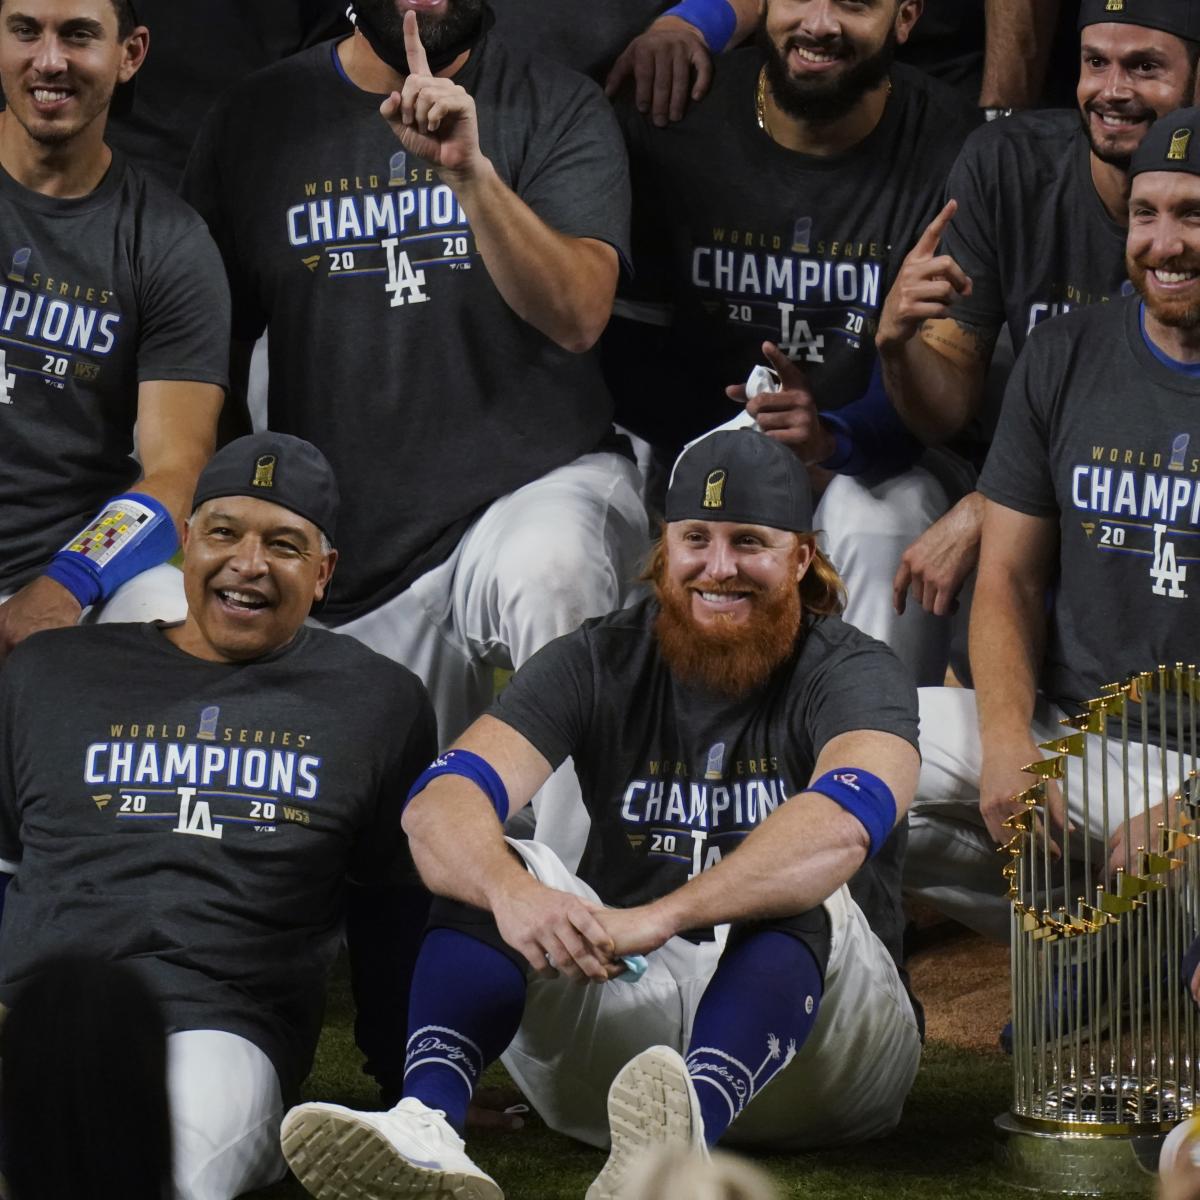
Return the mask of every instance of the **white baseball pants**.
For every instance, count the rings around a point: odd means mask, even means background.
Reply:
[[[921,1046],[913,1009],[889,955],[844,887],[824,902],[831,921],[832,946],[817,1023],[796,1056],[734,1122],[722,1143],[789,1152],[855,1142],[885,1134],[896,1127],[918,1066]],[[696,1009],[720,958],[728,930],[724,925],[715,942],[697,945],[676,937],[648,956],[648,971],[637,981],[582,985],[562,979],[532,981],[520,1030],[501,1060],[549,1127],[597,1147],[608,1143],[606,1099],[611,1080],[630,1058],[652,1045],[664,1044],[686,1053]],[[596,901],[595,891],[572,874],[552,850],[539,842],[511,841],[531,872],[545,885]]]
[[[279,1129],[284,1109],[276,1072],[264,1052],[248,1040],[226,1031],[194,1030],[171,1034],[168,1038],[168,1087],[172,1119],[175,1192],[178,1200],[228,1200],[281,1179],[287,1169],[279,1146]]]
[[[919,693],[922,765],[916,795],[909,814],[909,835],[904,878],[905,890],[980,933],[1007,942],[1010,932],[1010,905],[1001,871],[1004,861],[985,826],[978,806],[982,756],[974,691],[954,688],[921,688]],[[1109,833],[1115,833],[1124,820],[1124,775],[1119,739],[1110,739],[1106,757],[1098,753],[1099,739],[1090,739],[1088,768],[1089,819],[1085,821],[1080,782],[1068,780],[1068,815],[1077,830],[1089,829],[1094,863],[1104,859],[1104,811],[1101,801],[1107,777]],[[1145,771],[1149,774],[1151,808],[1162,801],[1163,756],[1153,745],[1143,757],[1139,724],[1129,752],[1129,815],[1138,816],[1146,809]],[[1059,723],[1066,714],[1046,700],[1039,699],[1030,733],[1038,744],[1071,733]],[[1177,756],[1167,755],[1167,787],[1173,792],[1178,786]],[[1084,893],[1082,867],[1076,866],[1071,898]],[[1073,845],[1082,854],[1082,836]]]
[[[576,630],[584,620],[622,608],[634,585],[648,547],[647,520],[640,494],[640,480],[635,463],[615,453],[588,454],[493,502],[464,535],[451,557],[377,610],[336,628],[413,670],[425,683],[437,714],[441,745],[446,746],[491,704],[494,668],[517,668],[550,640]],[[586,840],[588,825],[572,763],[568,759],[535,797],[539,839],[555,846],[564,860],[576,865]]]

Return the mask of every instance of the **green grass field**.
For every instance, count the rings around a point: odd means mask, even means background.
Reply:
[[[858,1147],[807,1155],[770,1157],[761,1161],[777,1182],[782,1197],[803,1197],[821,1200],[963,1200],[1024,1195],[1004,1183],[993,1164],[992,1119],[1007,1107],[1010,1084],[1010,1061],[997,1053],[973,1053],[934,1043],[927,1046],[922,1067],[899,1130],[886,1139]],[[468,1146],[475,1160],[501,1184],[509,1200],[580,1200],[606,1155],[553,1133],[534,1118],[519,1133],[475,1135]],[[305,1096],[363,1107],[374,1106],[373,1084],[359,1072],[360,1060],[352,1040],[346,984],[340,971],[331,992],[328,1016],[315,1067],[305,1087]],[[255,1200],[297,1200],[306,1194],[293,1180],[255,1194]],[[504,1082],[503,1072],[494,1071],[490,1082]]]

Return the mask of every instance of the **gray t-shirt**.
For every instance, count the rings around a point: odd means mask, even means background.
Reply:
[[[1035,329],[1015,367],[1003,405],[1000,422],[980,483],[980,491],[990,500],[1031,516],[1055,518],[1060,531],[1059,574],[1040,685],[1045,695],[1069,712],[1100,693],[1101,686],[1165,663],[1198,661],[1200,646],[1200,464],[1200,382],[1165,365],[1148,349],[1140,325],[1140,299],[1128,298],[1066,315]]]
[[[525,664],[498,698],[492,714],[524,735],[554,767],[571,755],[592,825],[578,872],[608,905],[628,907],[660,898],[719,861],[783,803],[804,789],[823,746],[837,735],[857,730],[881,730],[918,744],[916,692],[900,664],[886,647],[836,618],[809,618],[798,651],[759,689],[735,700],[680,683],[663,662],[653,630],[658,603],[647,600],[615,614],[586,622],[579,631],[552,642]],[[851,891],[894,958],[901,960],[900,876],[908,826],[903,822],[878,855],[866,863],[851,881]]]
[[[507,43],[554,59],[601,82],[621,52],[663,12],[673,4],[674,0],[553,0],[489,0],[496,17],[496,28]]]
[[[623,302],[669,305],[667,334],[661,340],[649,324],[640,326],[654,346],[620,343],[636,322],[621,320],[605,338],[606,368],[622,424],[668,450],[733,417],[737,408],[725,395],[726,386],[743,382],[762,357],[763,340],[775,341],[806,372],[821,408],[834,411],[864,394],[876,362],[874,335],[879,312],[905,256],[940,207],[945,178],[977,113],[959,94],[910,67],[893,68],[894,88],[878,126],[859,144],[844,154],[826,157],[796,153],[777,144],[757,123],[754,98],[763,52],[750,46],[725,56],[711,92],[678,123],[659,130],[628,105],[622,111],[634,185],[635,277],[622,285]],[[620,313],[638,317],[638,311],[622,305]]]
[[[1129,292],[1124,262],[1126,230],[1110,218],[1091,180],[1089,144],[1076,111],[1027,112],[992,122],[972,133],[950,175],[945,195],[958,201],[959,209],[943,240],[943,251],[952,255],[974,283],[971,296],[957,300],[953,315],[973,324],[998,330],[1007,321],[1018,353],[1033,326],[1071,309],[1112,299]]]
[[[0,593],[15,589],[37,574],[53,554],[92,517],[104,501],[128,488],[141,472],[132,455],[139,382],[164,380],[227,384],[230,297],[220,258],[202,221],[183,202],[114,153],[111,168],[95,191],[79,199],[50,198],[26,189],[0,168],[0,501]]]
[[[0,858],[21,864],[8,889],[0,932],[0,1000],[6,1003],[42,956],[83,947],[134,966],[161,1002],[171,1029],[224,1029],[248,1038],[269,1054],[287,1095],[307,1073],[319,1033],[325,976],[341,941],[345,879],[378,884],[412,877],[400,827],[401,806],[410,784],[436,753],[435,722],[422,686],[411,673],[349,638],[322,630],[302,629],[290,645],[263,660],[237,665],[206,662],[176,649],[156,625],[107,625],[38,633],[17,648],[0,675]]]
[[[337,625],[379,605],[446,558],[471,518],[491,501],[596,448],[609,429],[612,404],[594,357],[564,351],[512,312],[487,273],[465,214],[453,194],[425,162],[407,154],[378,112],[381,97],[358,90],[341,72],[334,43],[325,43],[268,68],[234,89],[201,130],[185,180],[185,193],[210,223],[229,272],[234,300],[234,338],[248,340],[270,327],[269,425],[315,442],[331,460],[343,491],[339,536],[344,558],[322,617]],[[596,84],[556,64],[528,58],[488,34],[455,78],[476,98],[481,146],[506,184],[550,227],[569,236],[599,239],[627,252],[628,172],[615,119]]]

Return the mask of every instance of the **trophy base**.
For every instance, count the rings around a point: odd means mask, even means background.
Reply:
[[[1070,1133],[1044,1129],[1006,1113],[996,1118],[997,1157],[1009,1184],[1025,1190],[1061,1195],[1113,1197],[1150,1196],[1156,1180],[1159,1154],[1166,1134],[1161,1132],[1138,1135]]]

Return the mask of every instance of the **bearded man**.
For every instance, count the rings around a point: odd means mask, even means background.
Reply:
[[[1200,110],[1188,107],[1155,122],[1132,157],[1126,268],[1137,295],[1067,314],[1035,329],[1016,365],[979,490],[986,499],[979,575],[971,622],[971,662],[978,689],[922,689],[922,765],[917,804],[927,834],[909,856],[922,896],[979,930],[1007,938],[1010,909],[995,850],[1012,836],[1002,823],[1021,807],[1013,798],[1031,782],[1021,768],[1040,757],[1039,744],[1061,735],[1060,717],[1079,712],[1105,685],[1163,663],[1196,662],[1200,647],[1195,566],[1200,528],[1200,465],[1195,448],[1200,369]],[[1051,797],[1056,823],[1068,821],[1117,867],[1126,865],[1122,787],[1115,788],[1105,814],[1104,754],[1090,758],[1090,827],[1082,807],[1063,814],[1060,796]],[[1109,777],[1130,779],[1128,816],[1143,821],[1145,779],[1176,783],[1178,757],[1132,745],[1123,760],[1121,739],[1113,738],[1108,753]]]
[[[414,670],[426,683],[445,734],[459,734],[490,703],[495,666],[518,667],[546,642],[623,603],[647,541],[637,468],[611,436],[612,404],[590,348],[608,319],[628,232],[628,171],[612,111],[594,82],[496,38],[482,0],[355,0],[356,32],[277,63],[232,90],[199,133],[183,191],[212,227],[229,273],[234,305],[234,383],[244,381],[251,346],[265,329],[269,335],[268,424],[318,444],[344,481],[344,560],[320,619]]]
[[[316,1197],[388,1195],[502,1198],[500,1187],[466,1156],[461,1139],[469,1097],[486,1065],[498,1055],[550,1127],[613,1153],[587,1193],[589,1200],[613,1200],[641,1149],[666,1140],[704,1149],[722,1138],[746,1147],[795,1150],[880,1136],[895,1127],[919,1061],[920,1025],[897,964],[902,923],[897,880],[907,807],[918,769],[913,688],[888,649],[840,621],[841,582],[814,543],[808,475],[790,451],[754,430],[716,432],[684,452],[667,495],[666,529],[652,561],[654,596],[552,643],[517,673],[494,707],[416,781],[403,820],[421,876],[438,897],[414,975],[404,1099],[388,1113],[362,1113],[327,1104],[301,1105],[285,1118],[282,1145],[296,1175]],[[505,840],[502,827],[568,754],[574,756],[591,825],[577,876],[542,842]]]
[[[634,278],[622,286],[614,321],[604,340],[605,364],[621,424],[649,441],[668,465],[685,442],[725,422],[737,412],[730,398],[812,469],[823,547],[848,585],[847,620],[892,647],[920,684],[943,681],[948,653],[948,622],[920,611],[895,613],[889,586],[903,550],[947,509],[947,496],[933,475],[917,462],[923,449],[901,424],[880,381],[874,336],[882,305],[906,255],[941,206],[945,179],[978,114],[959,93],[892,59],[922,18],[923,0],[876,0],[868,4],[837,4],[822,0],[767,0],[756,45],[726,54],[711,92],[674,126],[658,130],[628,105],[623,114],[634,188]],[[749,394],[742,386],[764,355],[781,387]]]

